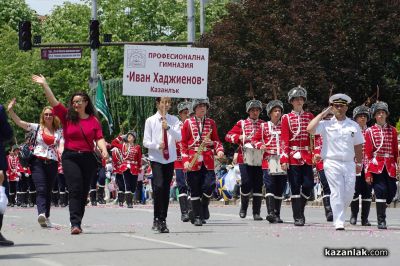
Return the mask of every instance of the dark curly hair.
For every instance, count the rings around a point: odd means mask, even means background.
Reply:
[[[89,96],[86,92],[75,92],[71,97],[69,103],[68,110],[66,118],[74,123],[78,123],[79,119],[79,117],[78,112],[75,111],[73,105],[73,98],[76,96],[81,96],[83,99],[84,100],[88,102],[88,103],[85,109],[85,113],[89,115],[93,115],[98,118],[98,115],[96,109],[95,109],[91,100]]]

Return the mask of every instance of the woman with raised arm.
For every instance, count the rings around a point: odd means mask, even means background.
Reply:
[[[95,142],[101,151],[103,158],[108,159],[108,154],[100,122],[96,116],[96,112],[89,96],[84,92],[77,92],[72,95],[69,101],[68,108],[59,102],[56,98],[48,85],[44,76],[33,75],[32,80],[43,87],[46,97],[53,109],[55,115],[60,119],[63,126],[64,138],[64,151],[62,155],[62,162],[64,173],[66,179],[70,197],[69,202],[70,219],[71,227],[71,234],[78,234],[82,233],[81,225],[89,190],[91,178],[96,174],[97,168],[97,163],[94,154]]]
[[[52,107],[48,106],[43,109],[40,116],[40,124],[26,122],[20,119],[13,109],[16,103],[15,97],[8,105],[8,111],[10,116],[17,125],[27,131],[33,132],[33,136],[36,136],[33,147],[34,158],[31,163],[30,167],[32,174],[33,181],[35,185],[37,194],[36,203],[37,201],[38,222],[42,228],[52,227],[51,223],[49,219],[50,215],[51,197],[52,188],[54,184],[57,173],[58,159],[57,152],[60,142],[63,137],[62,130],[60,126],[60,120],[54,116]]]

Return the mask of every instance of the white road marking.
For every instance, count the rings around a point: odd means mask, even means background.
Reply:
[[[188,245],[178,243],[167,241],[150,238],[147,237],[137,236],[129,234],[120,234],[126,237],[128,237],[141,240],[163,244],[171,246],[181,247],[182,248],[194,250],[203,252],[216,255],[226,255],[226,253],[214,250],[202,248],[200,248]]]
[[[30,259],[39,263],[42,265],[55,266],[64,266],[64,264],[61,264],[47,259],[39,258],[30,258]]]

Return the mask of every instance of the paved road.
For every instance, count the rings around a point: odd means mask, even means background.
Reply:
[[[47,229],[40,228],[36,220],[36,209],[9,208],[6,214],[2,233],[17,244],[13,247],[0,249],[0,265],[49,265],[53,266],[64,265],[163,265],[287,265],[365,265],[400,265],[400,208],[387,209],[389,230],[377,230],[375,209],[371,210],[370,219],[374,226],[368,228],[359,226],[347,226],[345,231],[335,231],[331,224],[325,222],[322,207],[306,207],[306,227],[293,227],[290,206],[284,206],[282,212],[285,224],[270,225],[267,221],[255,222],[251,218],[241,219],[237,216],[239,206],[226,206],[215,204],[211,207],[211,218],[205,227],[195,227],[189,223],[180,222],[179,206],[175,205],[170,206],[168,221],[171,234],[159,234],[151,231],[152,215],[152,206],[136,206],[132,209],[120,208],[110,204],[105,207],[88,207],[84,218],[83,235],[71,236],[69,232],[68,210],[64,208],[52,208],[52,222],[58,225],[57,228]],[[324,247],[335,248],[371,248],[388,249],[389,257],[354,257],[350,258],[324,257]]]

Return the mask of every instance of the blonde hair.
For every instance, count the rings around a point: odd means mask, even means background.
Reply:
[[[61,123],[60,119],[56,116],[55,117],[54,112],[53,115],[53,120],[52,125],[54,130],[58,130],[60,128],[61,124]],[[45,106],[47,107],[44,107],[41,113],[40,118],[40,124],[43,128],[45,125],[44,118],[44,114],[46,110],[51,110],[53,112],[53,109],[53,108],[49,106]]]

